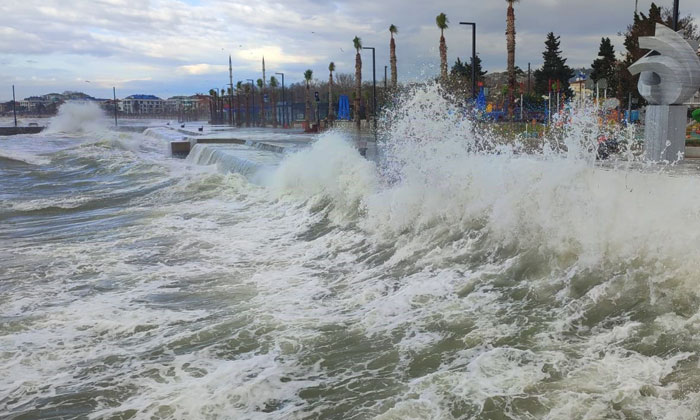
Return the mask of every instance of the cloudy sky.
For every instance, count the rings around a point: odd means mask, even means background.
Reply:
[[[233,58],[234,81],[260,77],[260,60],[265,55],[268,77],[274,72],[285,72],[287,84],[301,80],[304,69],[311,68],[316,78],[326,79],[328,62],[334,61],[339,72],[354,72],[354,53],[351,40],[356,35],[362,38],[364,45],[377,47],[377,78],[383,79],[384,65],[388,64],[389,24],[399,26],[397,45],[399,77],[404,80],[420,79],[437,74],[439,31],[434,24],[437,13],[445,12],[452,23],[446,33],[449,61],[470,56],[471,31],[458,21],[478,21],[478,51],[488,71],[501,71],[506,66],[505,22],[506,2],[502,0],[353,0],[1,0],[0,5],[0,100],[11,99],[11,85],[15,83],[18,97],[64,90],[79,90],[100,97],[111,97],[111,87],[116,85],[120,98],[135,93],[152,93],[163,97],[207,91],[213,87],[223,87],[228,81],[228,54]],[[516,64],[525,69],[530,61],[534,68],[540,65],[545,35],[550,30],[561,36],[563,50],[572,66],[589,66],[596,54],[601,36],[612,37],[619,51],[623,47],[617,34],[631,22],[636,0],[524,0],[516,5],[517,51]],[[681,0],[681,12],[700,20],[700,0]],[[371,54],[364,53],[364,79],[371,79]],[[651,0],[638,0],[640,10],[647,11]],[[672,6],[672,0],[661,0],[657,4]]]

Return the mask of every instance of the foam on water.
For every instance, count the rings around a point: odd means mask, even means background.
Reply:
[[[195,163],[158,159],[147,135],[124,138],[133,148],[102,140],[51,155],[52,163],[31,176],[63,180],[89,178],[56,195],[92,196],[97,181],[108,191],[129,191],[127,198],[57,210],[47,215],[0,213],[0,314],[0,403],[4,414],[37,418],[105,417],[166,418],[365,418],[394,419],[515,418],[695,418],[700,409],[698,255],[700,194],[696,176],[670,168],[632,167],[623,161],[603,167],[595,162],[595,145],[600,131],[588,112],[577,113],[561,132],[536,146],[504,140],[466,118],[432,86],[402,98],[385,120],[387,132],[377,164],[364,160],[341,133],[324,134],[312,147],[287,157],[261,186],[238,174],[197,171]]]

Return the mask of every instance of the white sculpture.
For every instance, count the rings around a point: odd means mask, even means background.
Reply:
[[[682,104],[690,99],[700,88],[700,60],[696,53],[698,47],[697,42],[688,41],[679,34],[661,24],[657,24],[655,37],[639,37],[639,47],[652,50],[628,68],[631,74],[641,74],[638,84],[639,93],[650,103],[646,110],[645,125],[645,151],[647,159],[654,161],[675,161],[683,158],[685,150],[685,131],[688,107]]]
[[[653,50],[630,66],[629,70],[632,75],[641,73],[638,85],[639,92],[650,104],[659,105],[682,104],[692,97],[700,88],[700,59],[695,52],[698,48],[697,42],[686,40],[678,33],[661,24],[657,23],[655,37],[639,37],[639,44],[641,48]]]

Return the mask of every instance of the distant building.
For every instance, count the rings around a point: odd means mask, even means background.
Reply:
[[[129,96],[121,100],[119,110],[127,114],[160,114],[164,112],[165,104],[164,100],[153,95],[138,94]]]
[[[185,112],[195,110],[198,108],[200,101],[199,97],[196,95],[191,96],[174,96],[169,98],[165,101],[164,108],[165,113],[172,113]]]

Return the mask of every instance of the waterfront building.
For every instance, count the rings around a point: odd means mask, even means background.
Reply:
[[[129,114],[159,114],[164,112],[165,100],[153,95],[137,94],[138,95],[131,95],[123,99],[120,103],[119,111]]]

